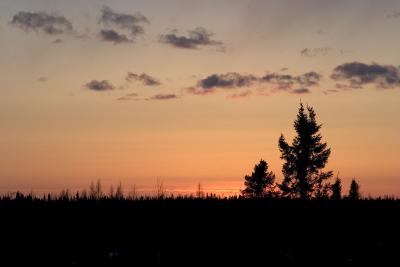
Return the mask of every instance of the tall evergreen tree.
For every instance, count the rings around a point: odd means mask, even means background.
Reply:
[[[254,170],[251,176],[246,175],[244,184],[246,188],[242,190],[242,194],[246,197],[256,197],[273,196],[274,190],[275,176],[273,172],[268,172],[268,165],[266,161],[260,160],[259,164],[255,165]]]
[[[281,191],[283,196],[290,197],[299,197],[302,199],[307,199],[318,196],[326,191],[329,185],[326,181],[333,176],[331,171],[323,172],[322,170],[327,163],[331,152],[330,148],[327,148],[327,144],[321,141],[322,137],[319,131],[322,125],[316,122],[316,115],[312,107],[307,106],[306,110],[301,102],[296,120],[294,122],[294,127],[297,134],[293,140],[292,145],[288,144],[282,134],[279,139],[279,148],[281,153],[281,157],[284,161],[282,172],[283,170],[284,179],[282,183],[278,185]]]

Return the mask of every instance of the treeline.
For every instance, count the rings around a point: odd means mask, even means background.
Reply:
[[[54,201],[69,202],[94,201],[120,201],[129,202],[140,201],[181,200],[227,200],[225,201],[262,199],[267,201],[280,200],[296,200],[296,198],[290,198],[283,196],[277,191],[268,191],[271,187],[267,186],[265,191],[258,195],[254,193],[250,196],[248,192],[244,192],[246,189],[239,195],[235,195],[225,196],[210,192],[204,192],[200,184],[198,184],[196,192],[189,194],[168,194],[165,188],[162,194],[153,193],[145,195],[138,192],[135,187],[126,193],[121,183],[115,189],[111,185],[107,193],[103,191],[103,187],[99,179],[96,183],[92,183],[88,190],[77,191],[73,192],[67,189],[63,190],[57,194],[53,193],[49,193],[41,195],[34,194],[33,192],[28,193],[18,192],[8,193],[0,196],[0,201],[5,202],[10,201],[33,202],[50,202]],[[316,198],[310,200],[331,200],[333,201],[348,200],[352,201],[357,200],[364,200],[368,201],[375,200],[388,200],[392,201],[399,199],[389,195],[377,197],[361,197],[359,190],[358,183],[353,179],[348,194],[342,195],[341,190],[341,183],[338,177],[326,195]],[[265,164],[261,162],[256,168]]]

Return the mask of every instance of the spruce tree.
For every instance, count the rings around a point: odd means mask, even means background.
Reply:
[[[251,197],[255,198],[272,196],[274,194],[274,190],[275,176],[273,172],[268,172],[268,165],[266,161],[260,160],[259,164],[255,165],[254,170],[251,176],[246,175],[244,185],[245,183],[245,189],[241,193],[246,197]]]
[[[322,125],[316,122],[316,114],[313,108],[308,106],[306,110],[301,102],[296,120],[294,122],[294,127],[297,135],[295,137],[291,145],[287,143],[282,133],[279,139],[279,148],[281,153],[281,157],[284,161],[282,170],[284,177],[283,182],[278,185],[282,193],[282,196],[289,197],[298,197],[302,199],[309,199],[324,194],[329,185],[326,181],[333,176],[331,171],[325,172],[321,171],[327,163],[331,152],[330,148],[327,148],[327,144],[321,141],[322,137],[319,132]]]
[[[341,180],[338,176],[335,181],[332,185],[332,197],[330,197],[334,200],[341,200],[341,193],[342,187]]]
[[[360,187],[358,183],[355,179],[352,179],[350,186],[348,198],[352,200],[357,200],[361,198],[360,191]]]

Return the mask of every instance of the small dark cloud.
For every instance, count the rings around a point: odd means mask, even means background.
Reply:
[[[290,93],[297,94],[308,94],[312,92],[307,88],[297,88],[299,89],[295,89],[291,91],[290,92]]]
[[[149,98],[147,99],[149,100],[168,100],[180,98],[175,94],[157,94]]]
[[[162,83],[155,78],[145,73],[140,74],[136,74],[131,72],[128,72],[126,79],[128,81],[139,81],[148,86],[157,86],[161,84]]]
[[[319,82],[322,76],[318,73],[313,71],[311,71],[295,77],[296,81],[301,85],[306,86],[318,86],[319,84]]]
[[[223,47],[223,44],[221,41],[212,40],[213,34],[202,27],[198,27],[193,30],[189,31],[187,36],[178,35],[176,30],[168,34],[161,35],[160,40],[162,43],[165,43],[177,48],[192,49],[197,49],[201,46],[212,46]],[[225,50],[222,47],[221,51]]]
[[[286,67],[280,69],[281,72],[285,72],[288,71],[288,68]]]
[[[247,90],[245,91],[240,93],[228,95],[226,98],[229,99],[240,99],[248,97],[252,94],[252,91],[251,90]]]
[[[349,63],[345,63],[338,66],[334,69],[331,78],[336,81],[341,82],[347,82],[346,86],[350,88],[361,88],[365,85],[370,84],[374,84],[378,88],[391,88],[400,86],[400,68],[392,65],[381,65],[376,63],[368,64],[357,62],[351,62]]]
[[[307,57],[325,56],[326,55],[333,50],[329,47],[318,47],[316,48],[306,48],[301,51],[301,55]]]
[[[28,32],[32,31],[34,32],[52,36],[67,33],[73,33],[73,28],[72,23],[63,16],[57,15],[48,14],[43,12],[26,12],[22,11],[14,15],[10,23],[14,26]]]
[[[288,74],[271,73],[266,75],[261,78],[262,82],[265,82],[275,84],[279,90],[291,90],[295,88],[303,88],[313,86],[318,86],[322,75],[316,72],[312,71],[296,76]]]
[[[319,35],[324,35],[328,33],[324,30],[322,29],[318,29],[314,32]]]
[[[108,7],[104,6],[101,10],[101,16],[99,22],[107,26],[114,27],[121,30],[125,30],[129,31],[130,36],[133,37],[140,35],[144,33],[144,29],[142,25],[145,23],[149,23],[149,19],[140,13],[132,14],[127,14],[119,13]]]
[[[93,80],[84,85],[84,87],[90,90],[95,91],[107,91],[114,90],[114,87],[109,81],[105,80],[100,80],[102,81],[97,80]]]
[[[99,35],[100,39],[106,42],[110,42],[114,44],[130,43],[134,42],[132,40],[128,38],[125,34],[121,34],[116,31],[112,30],[101,30],[99,33]]]
[[[55,39],[52,43],[54,44],[58,44],[62,43],[62,39],[60,38]]]
[[[205,78],[198,81],[198,86],[204,89],[208,89],[217,87],[220,88],[228,88],[245,87],[251,85],[251,83],[257,80],[257,79],[254,75],[241,74],[234,72],[228,72],[230,73],[222,74],[213,74]]]
[[[42,76],[43,77],[39,77],[37,80],[40,82],[47,82],[48,80],[46,77]]]
[[[395,11],[393,12],[392,12],[386,15],[388,16],[385,17],[390,18],[396,18],[394,19],[400,18],[400,13],[399,11]]]
[[[136,93],[132,93],[128,94],[124,96],[117,98],[117,100],[138,100],[138,98],[136,97],[140,96]]]

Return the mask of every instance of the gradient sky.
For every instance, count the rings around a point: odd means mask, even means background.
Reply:
[[[292,126],[300,100],[314,107],[323,126],[322,135],[333,151],[326,170],[332,170],[343,178],[345,190],[353,177],[360,180],[363,195],[400,195],[400,52],[400,1],[349,0],[193,1],[150,1],[1,0],[0,5],[0,134],[0,191],[31,190],[35,192],[58,191],[64,188],[81,189],[100,178],[105,186],[121,182],[127,188],[134,184],[140,189],[151,188],[157,179],[162,179],[168,190],[194,190],[200,181],[206,190],[237,190],[243,187],[243,178],[261,158],[265,159],[281,181],[281,162],[277,144],[281,132],[291,140],[294,134]]]

